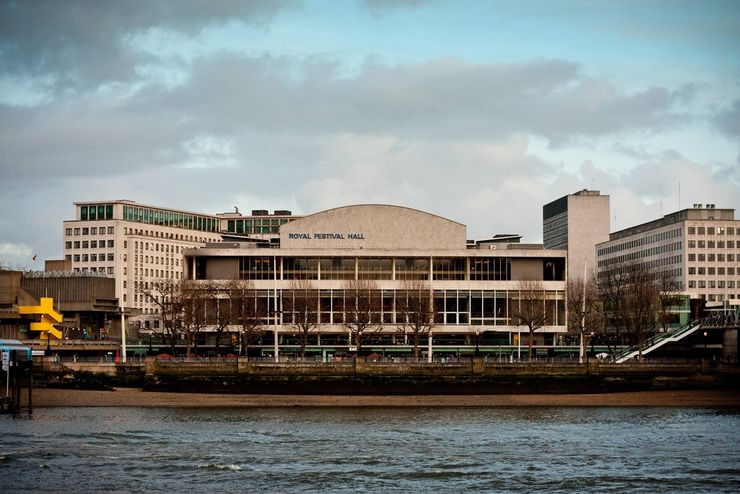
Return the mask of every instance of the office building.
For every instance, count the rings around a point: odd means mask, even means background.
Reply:
[[[182,249],[203,246],[207,243],[222,241],[223,236],[266,242],[277,238],[279,227],[295,218],[289,211],[277,211],[272,214],[265,210],[257,210],[246,216],[239,213],[205,214],[141,204],[127,200],[75,203],[75,219],[63,222],[64,261],[75,271],[82,272],[103,273],[116,278],[115,298],[122,297],[124,306],[144,316],[155,314],[155,306],[140,293],[139,287],[147,287],[159,280],[180,280],[182,275]],[[145,325],[150,321],[143,317]]]
[[[548,204],[543,207],[543,239],[544,247],[548,249],[565,249],[568,253],[568,279],[583,279],[585,271],[587,278],[595,271],[595,248],[596,244],[609,240],[610,220],[610,213],[609,196],[601,195],[599,191],[584,189],[575,193],[560,198]]]
[[[611,269],[623,263],[638,261],[646,263],[658,276],[673,279],[676,289],[695,299],[702,299],[711,303],[726,303],[732,305],[740,304],[740,220],[734,219],[734,209],[718,209],[712,204],[695,204],[694,207],[666,215],[662,218],[616,232],[611,234],[609,240],[597,245],[597,265],[599,271]]]

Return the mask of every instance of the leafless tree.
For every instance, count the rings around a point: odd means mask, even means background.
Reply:
[[[140,295],[155,305],[161,324],[157,333],[162,337],[169,342],[171,355],[175,356],[175,347],[182,334],[182,317],[183,313],[182,286],[181,281],[176,281],[167,279],[151,282],[145,285],[140,285],[136,288]]]
[[[209,327],[213,328],[215,336],[215,350],[217,354],[219,353],[222,336],[233,323],[234,317],[234,312],[232,306],[232,293],[238,289],[238,280],[227,280],[225,281],[213,281],[209,282],[209,289],[213,291],[213,296],[207,300],[207,320]]]
[[[413,343],[413,360],[419,360],[419,342],[421,337],[430,334],[434,324],[434,309],[432,301],[432,292],[429,283],[421,280],[404,280],[401,285],[401,290],[396,292],[396,315],[399,332],[405,336],[411,335]]]
[[[301,344],[300,357],[302,361],[305,357],[305,351],[308,341],[309,334],[317,328],[319,314],[318,305],[319,301],[318,296],[318,291],[309,280],[300,279],[291,281],[288,293],[283,295],[284,319],[288,323],[301,334]]]
[[[655,274],[646,263],[634,260],[621,263],[616,263],[599,273],[596,282],[599,306],[605,322],[605,327],[612,330],[617,342],[622,334],[626,334],[630,342],[638,347],[640,359],[642,356],[642,348],[647,334],[656,327],[659,299],[659,292]]]
[[[232,322],[238,326],[242,354],[248,357],[248,348],[250,344],[260,339],[264,333],[263,322],[267,315],[267,305],[265,300],[259,296],[251,281],[247,280],[239,280],[232,285],[230,290],[232,313],[231,311]]]
[[[362,338],[367,333],[381,330],[380,310],[382,305],[380,292],[375,281],[371,280],[345,280],[344,285],[344,307],[345,311],[344,324],[354,338],[358,354],[362,351]]]
[[[530,279],[521,279],[518,284],[518,301],[513,301],[510,309],[510,313],[516,325],[527,327],[529,333],[528,346],[529,361],[533,360],[533,355],[532,350],[535,331],[543,327],[546,321],[546,317],[544,303],[544,286],[542,281]]]
[[[182,333],[186,343],[186,356],[190,358],[193,347],[197,351],[198,340],[199,336],[207,324],[207,316],[206,308],[214,293],[211,285],[189,280],[183,280],[181,283],[182,315]]]
[[[591,333],[598,328],[600,319],[597,309],[596,300],[596,290],[592,279],[585,279],[577,278],[568,280],[566,286],[566,301],[568,313],[568,327],[571,332],[577,332],[580,336],[580,355],[579,357],[582,363],[584,356],[587,356],[586,349]]]

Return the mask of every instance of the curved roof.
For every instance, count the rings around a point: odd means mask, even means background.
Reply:
[[[429,213],[408,207],[383,204],[362,204],[339,207],[311,214],[281,226],[281,248],[361,248],[384,249],[456,249],[465,248],[466,228],[463,224]]]

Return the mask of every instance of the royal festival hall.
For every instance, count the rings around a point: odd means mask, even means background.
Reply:
[[[360,351],[367,355],[410,354],[412,333],[419,330],[410,323],[409,300],[418,292],[428,301],[428,324],[418,342],[424,357],[479,352],[525,357],[530,330],[522,324],[522,305],[537,297],[536,310],[542,312],[542,324],[534,333],[537,352],[554,353],[566,332],[565,287],[566,251],[546,249],[541,245],[520,243],[519,235],[494,235],[491,239],[468,241],[465,224],[411,208],[389,205],[354,205],[332,209],[305,216],[280,226],[278,242],[232,237],[199,248],[183,249],[184,278],[209,287],[240,284],[250,286],[251,306],[264,308],[260,317],[261,336],[253,345],[266,356],[295,354],[302,338],[307,335],[306,356],[327,358]],[[360,309],[370,313],[365,324],[358,325],[357,313]],[[232,302],[222,295],[219,303],[222,311]],[[368,302],[361,307],[357,300],[360,291]],[[225,329],[235,335],[240,329],[233,324]]]

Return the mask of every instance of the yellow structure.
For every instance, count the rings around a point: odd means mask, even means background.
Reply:
[[[40,339],[48,339],[52,336],[57,339],[62,339],[62,332],[54,327],[52,323],[61,323],[63,319],[62,315],[53,309],[53,298],[41,297],[39,305],[31,306],[18,306],[18,313],[22,315],[40,315],[42,321],[31,323],[30,327],[31,331],[40,331]]]

